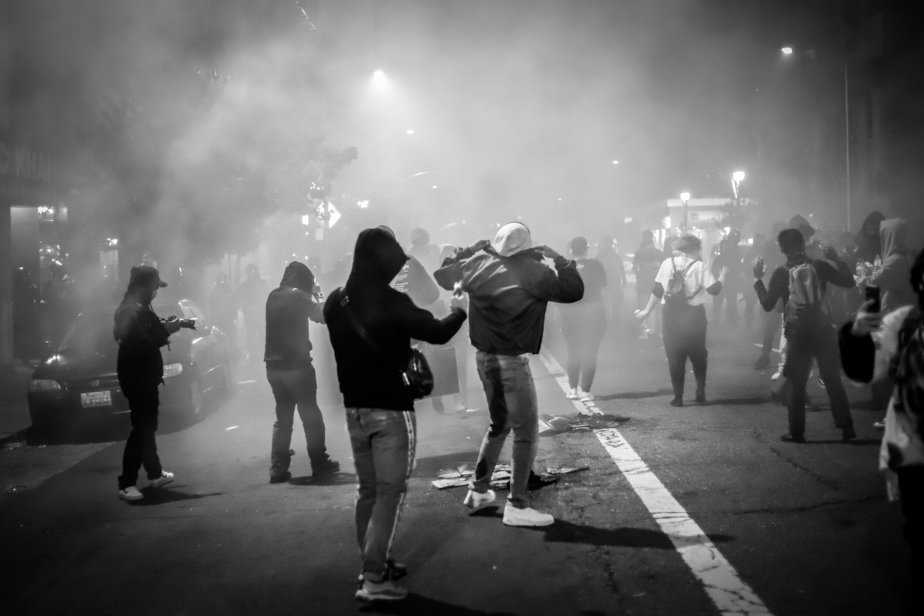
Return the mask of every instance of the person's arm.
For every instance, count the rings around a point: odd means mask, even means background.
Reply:
[[[548,247],[540,247],[540,253],[546,258],[552,259],[555,271],[546,268],[534,289],[530,289],[537,297],[550,301],[562,303],[572,303],[582,300],[584,292],[584,285],[574,261],[565,258]]]
[[[844,288],[851,288],[855,287],[855,281],[852,273],[844,261],[843,262],[831,248],[825,252],[825,258],[816,260],[813,262],[821,280],[827,283]]]
[[[722,280],[721,282],[722,274],[717,276],[712,273],[711,269],[706,267],[704,263],[702,263],[703,273],[703,286],[705,291],[709,294],[715,296],[719,294],[723,287]]]
[[[641,309],[636,311],[635,315],[639,320],[643,320],[647,317],[664,295],[665,289],[664,285],[668,283],[673,271],[672,260],[665,260],[659,267],[658,271],[655,278],[651,293],[645,306]]]
[[[325,302],[321,301],[317,301],[313,298],[308,300],[307,312],[308,318],[312,321],[322,324],[326,322],[325,315]]]
[[[467,318],[465,311],[458,307],[453,307],[448,315],[442,319],[436,319],[429,311],[417,307],[408,299],[399,307],[403,327],[411,338],[425,342],[438,345],[447,343],[459,330]]]
[[[459,261],[451,261],[451,259],[446,259],[442,267],[434,272],[434,278],[439,286],[446,290],[452,290],[457,283],[461,282],[462,278],[462,263]]]
[[[764,286],[761,271],[761,276],[754,276],[757,278],[754,284],[754,288],[763,309],[767,312],[772,311],[778,302],[785,297],[788,291],[787,269],[780,267],[773,272],[770,279],[769,288]],[[757,274],[757,269],[755,265],[755,274]]]
[[[434,280],[419,261],[413,257],[409,257],[408,263],[407,284],[407,293],[416,304],[420,306],[424,306],[434,303],[439,297],[439,289]]]

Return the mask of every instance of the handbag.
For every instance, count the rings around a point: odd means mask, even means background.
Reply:
[[[434,377],[426,358],[418,348],[411,347],[411,351],[407,364],[401,368],[400,376],[404,385],[415,400],[425,398],[432,393],[434,386]],[[349,307],[349,297],[345,295],[341,303],[354,330],[365,343],[377,354],[382,354],[379,346],[371,337],[366,329]]]

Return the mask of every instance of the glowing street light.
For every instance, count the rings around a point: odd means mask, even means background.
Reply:
[[[375,89],[379,90],[383,90],[387,88],[389,84],[389,80],[388,77],[384,71],[380,69],[378,69],[373,72],[371,79],[372,84]]]
[[[405,134],[409,136],[412,136],[416,134],[416,132],[413,128],[409,128],[405,130]]]
[[[782,47],[781,46],[780,52],[784,57],[788,57],[793,55],[794,54],[794,50],[792,46],[787,45]]]
[[[617,166],[620,164],[620,161],[616,159],[615,159],[611,161],[612,165]]]
[[[733,194],[736,201],[740,198],[740,188],[742,184],[746,177],[746,172],[742,170],[737,170],[732,173],[732,182]]]
[[[685,233],[687,231],[688,223],[688,204],[692,194],[688,191],[684,191],[679,194],[680,199],[682,203],[682,229]]]

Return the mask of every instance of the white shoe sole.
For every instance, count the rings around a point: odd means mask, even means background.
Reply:
[[[157,488],[162,487],[171,483],[174,481],[175,477],[164,478],[163,477],[150,481],[149,487],[153,488]]]
[[[136,496],[132,496],[126,495],[120,492],[118,495],[119,499],[128,502],[135,502],[139,501],[143,499],[143,493]]]
[[[503,524],[514,527],[546,527],[554,524],[554,518],[546,521],[536,521],[514,520],[509,520],[505,518]]]

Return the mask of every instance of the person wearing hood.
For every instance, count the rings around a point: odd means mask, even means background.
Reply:
[[[859,231],[856,236],[857,253],[857,257],[860,261],[872,264],[881,254],[880,225],[885,217],[880,211],[872,211],[864,220]]]
[[[910,266],[907,282],[914,295],[912,302],[889,311],[876,311],[872,300],[866,302],[853,320],[845,324],[840,331],[841,360],[848,378],[861,382],[887,379],[895,385],[889,399],[879,457],[879,468],[885,475],[889,500],[900,499],[905,521],[905,534],[911,553],[913,581],[924,579],[924,251],[921,251]]]
[[[168,285],[160,279],[158,270],[149,264],[132,267],[128,287],[114,317],[114,337],[118,343],[117,372],[120,387],[129,404],[132,428],[124,448],[121,475],[118,479],[118,497],[126,501],[139,501],[145,496],[135,487],[139,469],[143,464],[149,480],[149,487],[160,487],[174,481],[174,473],[163,470],[158,456],[155,435],[158,425],[159,397],[158,387],[163,381],[163,361],[160,348],[168,344],[169,337],[183,327],[194,328],[194,322],[181,320],[174,316],[167,319],[160,319],[150,306],[159,289]]]
[[[916,297],[909,281],[909,275],[912,259],[907,240],[908,224],[903,218],[883,219],[879,227],[879,244],[881,248],[881,265],[872,269],[871,275],[862,279],[859,284],[862,287],[876,287],[880,288],[881,313],[887,314],[902,306],[912,305]],[[872,382],[872,403],[875,410],[884,411],[891,396],[893,386],[886,373]],[[879,421],[874,424],[878,428],[884,427],[884,422]]]
[[[337,374],[347,416],[347,423],[359,485],[355,519],[358,542],[362,556],[362,584],[355,596],[362,600],[399,600],[406,597],[408,591],[394,582],[405,571],[392,556],[393,544],[410,474],[413,469],[416,444],[416,425],[413,394],[402,379],[410,357],[412,339],[435,344],[446,344],[463,325],[467,317],[457,298],[453,300],[450,314],[441,320],[415,305],[408,295],[391,287],[391,282],[409,260],[390,230],[381,227],[362,230],[356,241],[351,272],[345,286],[332,291],[323,309],[337,365]]]
[[[813,359],[817,362],[820,375],[825,385],[836,426],[841,430],[843,442],[849,441],[856,437],[847,397],[840,375],[836,335],[825,295],[828,285],[852,288],[854,283],[853,275],[832,247],[826,250],[825,259],[812,259],[806,255],[805,232],[791,228],[780,232],[777,239],[780,250],[786,258],[786,263],[773,271],[768,285],[764,286],[765,263],[760,259],[754,264],[753,273],[755,278],[754,289],[764,310],[770,312],[782,301],[784,313],[784,334],[786,341],[785,363],[782,376],[787,380],[789,432],[781,437],[784,442],[804,443],[806,387]]]
[[[326,449],[324,420],[317,402],[317,381],[311,355],[312,347],[309,337],[309,320],[323,324],[322,303],[313,273],[304,263],[293,261],[285,268],[279,287],[269,293],[265,306],[265,344],[264,359],[267,377],[274,396],[276,420],[273,426],[270,459],[270,483],[282,483],[292,478],[289,470],[291,455],[290,448],[294,417],[296,407],[303,426],[311,468],[315,478],[337,473],[339,464],[329,458]]]
[[[547,526],[554,522],[553,516],[529,507],[528,486],[536,451],[538,432],[538,413],[535,388],[529,366],[529,355],[539,353],[542,341],[547,302],[573,303],[583,298],[584,287],[575,262],[563,257],[548,247],[533,247],[529,229],[523,223],[511,222],[499,228],[492,242],[481,241],[446,260],[435,274],[436,282],[446,290],[458,287],[469,295],[471,316],[470,335],[476,354],[478,373],[485,391],[491,420],[478,453],[474,477],[463,503],[472,509],[491,504],[496,497],[490,486],[491,478],[505,441],[511,430],[514,435],[510,491],[503,515],[503,523],[512,526]]]

